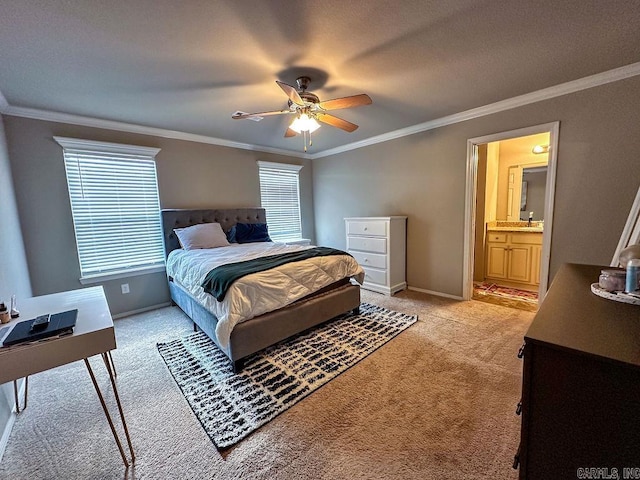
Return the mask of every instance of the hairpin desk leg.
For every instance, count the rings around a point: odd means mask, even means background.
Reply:
[[[17,385],[17,380],[13,380],[14,387],[14,391],[15,405],[16,413],[18,414],[27,408],[28,392],[28,376],[26,376],[25,379],[24,401],[24,405],[21,410],[19,403],[19,395]]]
[[[117,377],[117,373],[115,367],[112,356],[111,351],[108,351],[107,353],[110,365],[113,370],[113,376],[116,377]]]
[[[84,361],[92,381],[95,389],[100,401],[104,412],[121,455],[126,468],[129,468],[129,463],[125,455],[122,445],[118,436],[116,432],[115,427],[112,420],[101,392],[90,364],[88,358],[85,358]]]
[[[113,366],[113,360],[111,357],[111,351],[102,354],[102,357],[109,374],[115,397],[118,408],[122,422],[125,434],[131,455],[131,462],[135,464],[135,456],[127,426],[126,422],[115,381],[115,366]]]

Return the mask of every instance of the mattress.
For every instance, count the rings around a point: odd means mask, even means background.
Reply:
[[[219,302],[211,295],[207,294],[201,286],[207,274],[217,266],[266,256],[303,250],[312,247],[268,242],[233,244],[229,246],[210,249],[186,250],[179,249],[171,252],[167,259],[167,274],[190,294],[218,319],[216,330],[217,341],[223,349],[227,348],[232,330],[238,323],[288,305],[344,278],[352,278],[359,283],[363,281],[364,271],[353,257],[346,255],[335,255],[311,258],[303,261],[285,264],[267,271],[250,274],[235,281],[229,289],[223,301]]]

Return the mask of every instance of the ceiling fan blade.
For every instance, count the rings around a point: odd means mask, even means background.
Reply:
[[[287,128],[287,129],[284,136],[285,138],[292,137],[298,134],[293,130],[289,128]]]
[[[360,94],[351,96],[333,99],[322,102],[321,101],[318,105],[321,109],[326,110],[331,110],[348,108],[371,104],[372,100],[368,95],[364,94]]]
[[[295,87],[279,81],[275,81],[282,89],[289,98],[293,103],[299,106],[305,106],[304,102],[295,88]]]
[[[254,113],[249,113],[237,112],[232,115],[232,119],[246,119],[254,117],[262,117],[266,116],[284,114],[288,114],[295,113],[288,109],[284,109],[286,110],[273,111]]]
[[[350,133],[354,131],[358,128],[358,125],[352,123],[329,114],[317,112],[315,115],[319,121],[341,129],[346,131]]]

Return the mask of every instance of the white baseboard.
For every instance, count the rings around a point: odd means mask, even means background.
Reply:
[[[171,305],[170,301],[165,303],[163,303],[150,306],[130,311],[124,312],[118,314],[112,315],[112,319],[117,319],[137,314],[170,306]]]
[[[422,293],[430,294],[436,296],[437,296],[461,301],[465,299],[461,296],[457,296],[440,292],[428,290],[410,286],[408,286],[407,289],[412,291],[416,291]]]

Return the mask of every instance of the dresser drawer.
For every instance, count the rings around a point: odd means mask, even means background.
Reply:
[[[370,220],[366,221],[351,221],[347,222],[347,235],[362,235],[379,236],[384,237],[387,233],[386,225],[387,225],[385,221],[379,221]]]
[[[348,251],[358,262],[361,266],[366,267],[373,267],[383,269],[387,269],[387,256],[381,254],[367,253],[355,251]]]
[[[525,244],[542,245],[542,233],[517,232],[519,233],[512,233],[510,239],[511,243],[516,244]]]
[[[506,243],[507,241],[507,234],[505,233],[501,233],[489,232],[487,236],[487,241],[489,242],[502,243]]]
[[[347,250],[355,250],[367,252],[380,253],[387,253],[387,242],[386,238],[379,238],[361,237],[347,236]]]
[[[373,283],[381,285],[387,285],[387,274],[386,270],[380,270],[363,267],[365,274],[364,281],[366,282]]]

